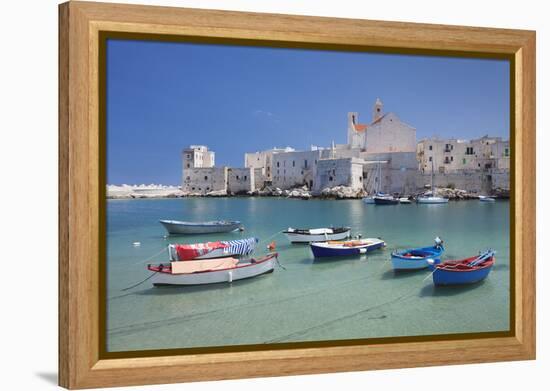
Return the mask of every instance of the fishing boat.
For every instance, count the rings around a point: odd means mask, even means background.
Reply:
[[[489,196],[485,196],[481,195],[478,197],[479,201],[483,202],[487,202],[491,203],[496,201],[495,198]]]
[[[387,194],[377,194],[377,195],[373,197],[375,205],[395,205],[399,203],[399,199]]]
[[[248,261],[242,262],[235,258],[221,258],[217,260],[197,260],[182,262],[173,261],[168,264],[148,265],[147,269],[155,273],[151,278],[152,282],[154,286],[165,285],[199,285],[221,283],[225,282],[228,283],[238,280],[250,278],[264,274],[273,272],[278,254],[272,253],[260,259],[252,259]]]
[[[337,256],[341,257],[346,256],[352,256],[364,254],[371,251],[382,248],[386,245],[383,240],[376,238],[366,238],[368,239],[363,239],[343,241],[332,241],[313,243],[310,244],[311,250],[315,258]]]
[[[334,240],[343,240],[349,238],[351,235],[351,227],[340,227],[338,228],[325,228],[303,229],[288,228],[287,230],[283,232],[291,243],[306,243],[327,241]]]
[[[449,200],[448,199],[443,197],[435,196],[434,187],[434,166],[433,161],[432,159],[431,166],[432,170],[431,171],[431,189],[430,193],[422,196],[417,197],[416,202],[419,204],[447,204]]]
[[[402,204],[411,204],[412,202],[409,198],[405,197],[401,197],[400,199],[399,197],[399,203]]]
[[[197,222],[190,222],[170,220],[160,220],[159,222],[162,224],[169,234],[199,234],[222,233],[234,231],[238,229],[242,229],[242,225],[240,221],[219,221]]]
[[[417,203],[420,204],[447,204],[449,200],[446,198],[435,196],[421,196],[417,198]]]
[[[480,255],[462,260],[452,261],[446,261],[435,266],[433,274],[433,281],[435,285],[459,285],[475,283],[485,279],[489,274],[495,262],[495,253],[492,249],[480,254]]]
[[[436,237],[434,246],[425,247],[421,248],[409,249],[392,253],[391,257],[392,265],[395,270],[413,270],[426,268],[440,263],[440,257],[444,250],[443,241],[438,237]]]
[[[252,237],[250,238],[236,240],[211,242],[188,244],[170,244],[168,247],[168,251],[171,261],[185,261],[195,259],[207,259],[236,256],[247,256],[253,253],[258,242],[257,238]]]
[[[361,200],[366,204],[375,204],[374,197],[372,196],[367,196],[369,197],[365,197]]]

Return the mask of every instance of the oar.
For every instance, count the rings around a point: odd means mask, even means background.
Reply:
[[[481,263],[487,259],[491,257],[495,254],[495,251],[491,250],[487,250],[486,252],[480,255],[474,260],[469,263],[468,266],[472,267],[477,265]]]

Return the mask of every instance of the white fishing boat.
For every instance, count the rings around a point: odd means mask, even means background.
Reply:
[[[349,238],[351,235],[351,227],[341,227],[339,228],[326,228],[304,229],[289,228],[283,232],[287,238],[292,243],[307,243],[334,240],[341,240]]]
[[[445,198],[436,196],[422,196],[417,198],[417,200],[416,200],[418,204],[444,204],[448,203],[449,200]]]
[[[221,258],[217,260],[198,260],[182,262],[175,261],[168,264],[152,265],[147,266],[148,270],[156,273],[150,278],[154,286],[165,285],[199,285],[221,283],[230,283],[238,280],[245,279],[273,272],[277,258],[277,253],[273,253],[268,255],[261,259],[242,262],[234,258]]]
[[[315,258],[328,257],[342,257],[366,254],[368,252],[385,247],[385,242],[378,238],[369,238],[363,239],[341,241],[334,241],[311,243],[310,247]]]
[[[246,256],[253,253],[258,242],[257,238],[252,237],[248,238],[226,241],[209,242],[189,244],[170,244],[168,247],[169,256],[171,261],[181,261],[218,258],[237,256]]]
[[[399,197],[399,203],[402,204],[411,204],[412,202],[409,198],[405,197],[401,197],[400,199]]]
[[[240,221],[219,221],[197,222],[191,222],[171,220],[160,220],[159,222],[162,224],[169,234],[199,234],[222,233],[234,231],[238,229],[242,229],[242,225]]]
[[[416,202],[419,204],[444,204],[448,203],[448,199],[443,197],[435,196],[434,187],[434,169],[433,160],[432,160],[431,183],[431,191],[429,195],[425,195],[417,197]]]
[[[495,198],[489,196],[485,196],[481,195],[478,197],[479,201],[484,202],[494,202],[496,201]]]

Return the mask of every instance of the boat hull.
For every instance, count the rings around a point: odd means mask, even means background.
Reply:
[[[332,240],[343,240],[349,238],[351,235],[351,229],[346,231],[338,233],[328,234],[309,235],[296,233],[285,233],[285,235],[291,243],[301,243],[322,242]]]
[[[462,285],[473,284],[481,281],[485,279],[489,274],[492,268],[492,265],[488,267],[475,270],[467,271],[448,270],[436,268],[433,273],[433,281],[435,285]]]
[[[374,197],[374,203],[377,205],[396,205],[400,202],[399,201],[398,199],[388,198],[382,198]]]
[[[439,197],[420,197],[415,201],[419,204],[447,204],[449,200],[445,198]]]
[[[234,231],[242,227],[242,224],[239,222],[232,222],[225,224],[202,224],[190,223],[171,221],[161,220],[160,222],[164,227],[168,233],[172,235],[195,234],[200,234],[223,233]]]
[[[182,274],[175,274],[156,272],[151,279],[154,286],[169,285],[180,285],[184,286],[201,285],[221,283],[230,283],[234,281],[251,278],[268,273],[273,272],[277,258],[272,258],[265,261],[223,270]]]
[[[442,262],[440,258],[443,251],[443,246],[438,249],[434,247],[430,247],[426,248],[416,249],[398,253],[392,253],[391,262],[392,260],[392,266],[394,270],[417,270],[427,268]],[[408,252],[426,252],[425,256],[410,257],[404,254]]]
[[[375,243],[355,247],[333,246],[328,243],[312,243],[310,246],[312,252],[315,258],[330,257],[338,257],[357,256],[385,247],[385,242],[381,240],[376,239],[372,239]]]

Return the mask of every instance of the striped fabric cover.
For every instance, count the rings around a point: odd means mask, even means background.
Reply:
[[[253,253],[258,239],[253,237],[249,238],[236,240],[188,244],[175,244],[169,245],[169,253],[172,261],[178,261],[191,260],[209,253],[215,250],[222,250],[224,254],[231,255],[242,255],[246,256]]]
[[[230,254],[237,254],[247,256],[253,253],[255,249],[255,247],[258,242],[258,238],[249,238],[245,239],[228,241],[223,241],[222,243],[228,246],[224,248],[224,252]]]

